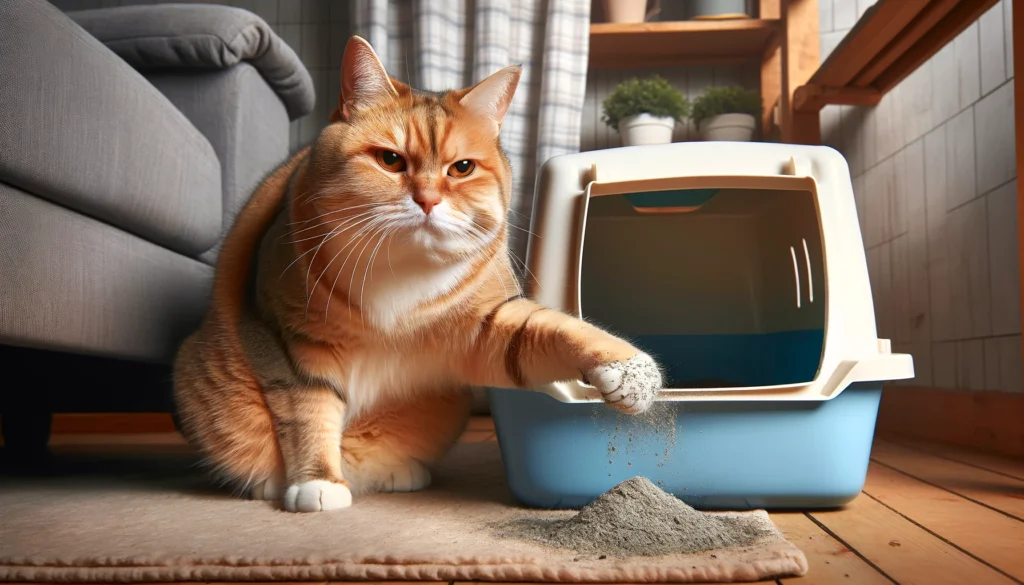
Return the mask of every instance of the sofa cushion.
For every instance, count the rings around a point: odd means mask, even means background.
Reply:
[[[183,339],[197,328],[206,311],[215,269],[200,261],[182,255],[111,226],[0,183],[0,344],[110,356],[128,359],[169,363]]]
[[[136,71],[45,0],[1,0],[0,7],[0,101],[4,110],[0,120],[0,181],[135,234],[183,254],[198,255],[215,245],[221,230],[222,210],[220,162],[208,140],[154,87]]]
[[[315,105],[315,93],[311,76],[294,51],[275,34],[267,23],[256,15],[243,9],[224,6],[197,4],[161,4],[68,12],[70,17],[136,69],[148,73],[153,71],[185,68],[227,69],[245,60],[255,67],[284,103],[292,120],[310,113]]]

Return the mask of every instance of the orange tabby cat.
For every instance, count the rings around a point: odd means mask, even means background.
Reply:
[[[331,123],[313,144],[276,170],[255,192],[226,239],[217,264],[212,303],[201,328],[184,342],[176,359],[174,388],[184,433],[222,475],[249,490],[254,499],[281,500],[288,511],[332,510],[350,505],[353,493],[418,490],[430,484],[429,467],[457,440],[467,421],[470,401],[467,385],[525,388],[558,380],[583,379],[599,389],[607,403],[629,414],[645,411],[662,385],[656,362],[629,344],[582,321],[519,297],[508,256],[506,214],[510,203],[511,169],[499,143],[499,131],[521,74],[518,67],[507,67],[473,87],[439,94],[417,92],[389,77],[367,42],[354,36],[346,47],[342,68],[343,90]]]

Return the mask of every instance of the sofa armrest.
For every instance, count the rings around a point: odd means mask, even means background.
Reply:
[[[213,265],[219,252],[220,246],[236,215],[258,185],[272,170],[287,158],[289,150],[289,118],[284,104],[255,68],[244,62],[228,69],[178,72],[149,73],[148,80],[182,112],[209,141],[220,160],[222,184],[222,232],[217,244],[198,257],[202,260]]]
[[[181,254],[198,255],[215,246],[221,227],[221,166],[211,144],[181,112],[146,79],[45,0],[0,0],[0,182],[116,227]]]
[[[195,4],[164,4],[131,6],[70,12],[69,17],[133,67],[148,76],[155,73],[186,69],[228,69],[244,61],[253,66],[273,89],[284,104],[291,119],[297,119],[311,112],[315,104],[315,93],[311,76],[297,55],[261,18],[246,10],[226,6]]]

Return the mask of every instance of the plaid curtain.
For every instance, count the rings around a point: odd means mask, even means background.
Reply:
[[[504,121],[500,138],[513,167],[513,203],[509,221],[520,229],[513,229],[511,247],[520,260],[525,258],[526,232],[532,207],[535,178],[539,165],[552,156],[578,151],[587,72],[591,0],[355,0],[350,4],[355,32],[369,41],[391,75],[420,90],[439,91],[472,85],[507,65],[522,64],[523,71],[517,92]]]

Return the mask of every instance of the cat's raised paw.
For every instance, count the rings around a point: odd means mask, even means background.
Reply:
[[[325,480],[314,480],[289,486],[284,495],[284,508],[290,512],[313,512],[334,510],[349,507],[352,503],[352,492],[346,485]]]
[[[280,478],[276,476],[272,476],[269,478],[259,482],[252,487],[250,491],[250,495],[253,500],[272,501],[279,501],[283,495],[283,484]]]
[[[660,370],[654,360],[646,353],[639,353],[628,360],[613,362],[596,367],[585,373],[586,381],[600,391],[605,402],[611,406],[627,414],[639,414],[645,412],[652,404],[663,384]]]

